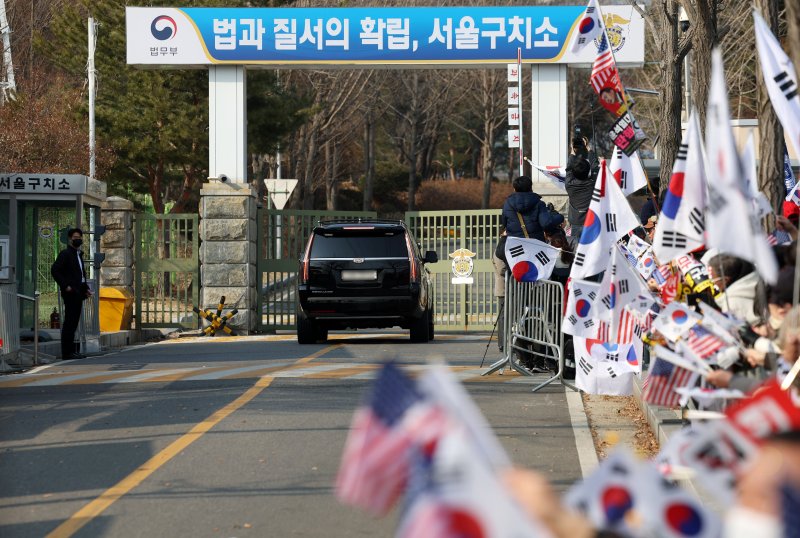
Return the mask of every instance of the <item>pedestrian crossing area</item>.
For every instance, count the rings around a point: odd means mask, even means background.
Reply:
[[[326,362],[312,363],[299,363],[295,360],[262,362],[255,364],[232,364],[224,366],[174,368],[162,367],[125,370],[90,367],[84,371],[77,371],[75,367],[65,371],[42,370],[0,378],[0,389],[102,384],[160,383],[244,379],[255,379],[266,376],[277,378],[292,378],[322,380],[372,380],[381,363]],[[535,378],[521,376],[515,372],[506,370],[503,375],[480,376],[487,369],[474,366],[452,365],[448,367],[461,382],[473,382],[532,383]],[[425,365],[403,365],[413,374],[421,373]]]

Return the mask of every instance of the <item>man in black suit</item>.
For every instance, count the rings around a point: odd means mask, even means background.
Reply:
[[[60,252],[51,268],[51,274],[60,288],[65,311],[62,323],[61,342],[62,360],[81,358],[74,343],[74,337],[82,311],[82,304],[85,299],[91,296],[92,292],[87,283],[81,248],[83,232],[78,228],[72,228],[67,232],[68,247]]]

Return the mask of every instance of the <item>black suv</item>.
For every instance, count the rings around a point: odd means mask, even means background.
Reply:
[[[411,233],[402,221],[369,219],[345,221],[321,221],[312,232],[300,263],[298,286],[299,310],[297,314],[297,337],[300,345],[327,340],[328,329],[387,328],[397,326],[409,329],[412,342],[426,342],[434,338],[433,287],[429,272],[425,264],[439,261],[436,252],[428,251],[423,258]]]

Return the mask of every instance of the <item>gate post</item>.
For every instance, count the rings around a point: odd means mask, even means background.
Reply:
[[[201,308],[216,309],[221,297],[225,297],[226,309],[238,308],[238,312],[229,322],[241,335],[255,332],[257,319],[256,266],[257,259],[256,242],[257,191],[250,184],[210,182],[203,185],[200,203],[200,237],[202,242],[200,248]]]
[[[120,197],[113,196],[107,198],[101,209],[101,224],[106,227],[106,231],[101,237],[101,252],[105,253],[105,258],[100,269],[100,286],[124,287],[133,297],[134,289],[134,277],[133,268],[134,262],[133,203]],[[99,294],[99,289],[94,291]]]

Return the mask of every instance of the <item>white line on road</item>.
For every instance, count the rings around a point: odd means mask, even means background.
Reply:
[[[599,461],[595,448],[584,406],[581,393],[570,390],[565,387],[566,396],[570,418],[572,425],[582,475],[585,479],[597,466]]]

